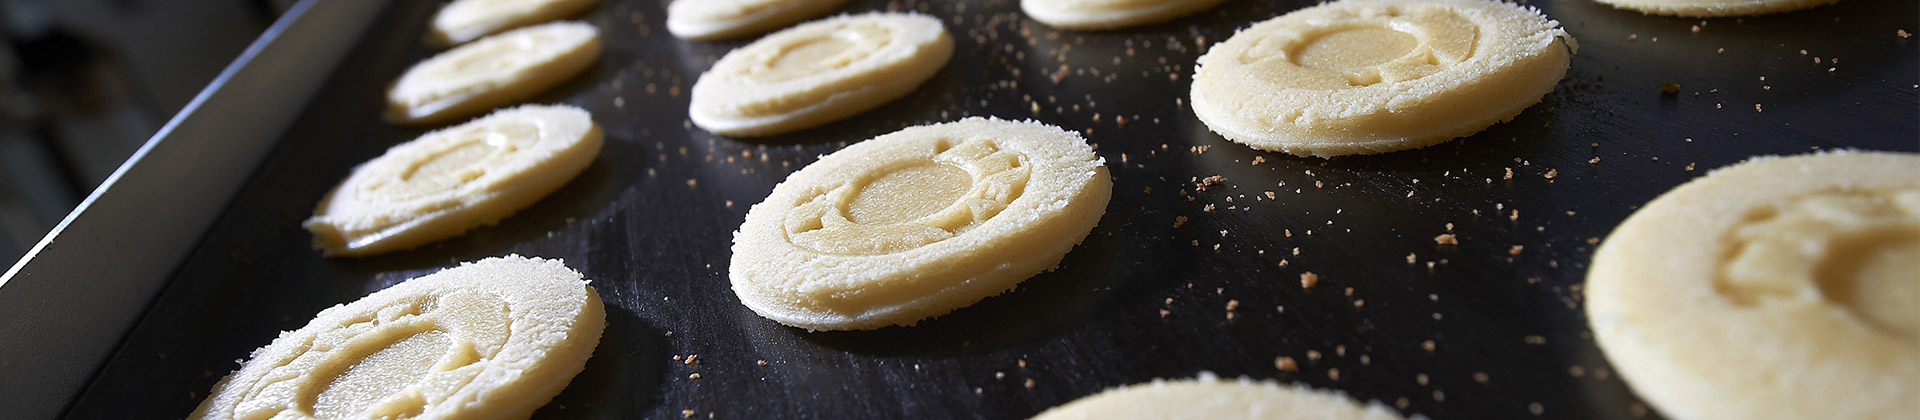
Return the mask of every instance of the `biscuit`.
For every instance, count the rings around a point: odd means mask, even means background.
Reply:
[[[784,27],[830,11],[847,0],[678,0],[667,6],[667,27],[672,34],[679,38],[704,41],[718,41],[762,33]]]
[[[1626,218],[1596,250],[1584,287],[1587,315],[1599,347],[1636,393],[1667,417],[1678,419],[1910,419],[1920,407],[1920,313],[1920,170],[1920,154],[1848,152],[1783,157],[1763,157],[1720,169],[1666,192]]]
[[[387,90],[386,120],[400,124],[434,124],[478,114],[533,96],[587,69],[599,57],[601,46],[597,27],[581,22],[555,22],[508,31],[451,49],[414,65]]]
[[[1049,26],[1066,29],[1083,30],[1114,29],[1159,22],[1194,13],[1213,7],[1225,0],[1021,0],[1021,8],[1028,16]]]
[[[466,43],[482,37],[503,31],[559,19],[580,13],[594,5],[595,0],[455,0],[442,7],[432,19],[427,41],[430,45],[445,47]]]
[[[1484,0],[1344,0],[1303,9],[1251,26],[1213,48],[1198,60],[1190,92],[1194,113],[1208,128],[1226,138],[1258,149],[1318,157],[1379,153],[1423,147],[1481,131],[1492,124],[1511,119],[1553,89],[1566,72],[1574,45],[1570,35],[1532,8]]]
[[[240,368],[221,380],[189,419],[343,418],[485,419],[526,418],[563,389],[590,357],[604,329],[605,315],[599,296],[582,276],[559,261],[513,256],[486,259],[412,279],[347,304],[323,310],[302,329],[282,333],[272,343],[253,352]]]
[[[905,95],[933,76],[952,56],[954,42],[938,19],[925,15],[909,13],[871,13],[823,19],[782,30],[726,54],[698,79],[692,89],[689,116],[693,123],[708,131],[727,136],[766,136],[812,127],[854,115]]]
[[[1101,218],[1113,188],[1104,163],[1078,134],[1035,122],[1015,122],[975,117],[956,122],[908,128],[861,142],[829,155],[791,175],[750,211],[734,237],[729,271],[733,289],[743,303],[762,316],[784,324],[815,330],[857,330],[913,324],[1009,290],[1028,278],[1055,267]]]
[[[1684,17],[1717,17],[1750,16],[1790,11],[1834,3],[1839,0],[1595,0],[1600,3],[1623,9],[1638,11],[1649,14]]]
[[[1302,385],[1284,386],[1271,380],[1256,382],[1243,377],[1238,380],[1221,380],[1209,372],[1201,372],[1197,378],[1177,380],[1156,379],[1151,382],[1114,388],[1049,409],[1035,416],[1032,420],[1127,419],[1257,420],[1402,420],[1397,413],[1377,403],[1363,405],[1338,392],[1320,391]]]
[[[314,216],[302,225],[314,234],[316,246],[332,256],[363,256],[410,248],[457,235],[475,227],[491,224],[533,203],[565,184],[589,165],[603,144],[603,134],[585,110],[570,106],[528,105],[499,111],[473,121],[426,134],[417,139],[390,148],[385,154],[359,166],[318,204]]]

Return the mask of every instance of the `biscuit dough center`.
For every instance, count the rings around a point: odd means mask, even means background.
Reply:
[[[872,52],[880,50],[892,41],[893,33],[886,27],[873,22],[848,22],[825,33],[813,34],[809,37],[778,46],[762,56],[752,66],[745,66],[741,78],[749,83],[772,84],[815,75],[848,67],[868,57]]]
[[[1327,21],[1272,30],[1240,51],[1239,62],[1255,66],[1251,70],[1259,78],[1283,88],[1310,89],[1342,89],[1416,80],[1443,71],[1472,57],[1480,29],[1478,25],[1449,9],[1438,7],[1424,7],[1405,12],[1396,7],[1364,10]]]
[[[1420,45],[1418,39],[1414,35],[1379,26],[1365,25],[1320,35],[1308,40],[1296,56],[1296,64],[1312,68],[1335,72],[1348,72],[1375,67],[1407,54]]]
[[[972,184],[971,176],[963,169],[947,164],[929,162],[895,170],[869,182],[855,194],[847,209],[848,218],[853,223],[870,225],[898,223],[922,218],[950,205],[961,197]]]
[[[1740,305],[1757,305],[1818,299],[1843,308],[1872,329],[1911,343],[1920,343],[1920,185],[1888,190],[1824,192],[1801,197],[1750,212],[1747,223],[1732,230],[1732,252],[1715,284],[1717,290]]]
[[[907,251],[959,235],[996,216],[1023,193],[1031,172],[1020,152],[1000,149],[992,140],[955,141],[948,139],[931,140],[932,156],[877,163],[865,168],[869,172],[829,186],[818,186],[785,215],[784,227],[792,244],[821,253],[844,255],[876,255]]]
[[[406,304],[384,307],[376,313],[325,332],[299,359],[317,360],[315,374],[302,380],[315,418],[408,417],[419,414],[430,404],[430,396],[443,397],[464,385],[481,371],[468,366],[489,361],[503,348],[510,334],[511,318],[508,303],[492,293],[462,290],[438,297],[422,296]]]
[[[487,174],[489,168],[496,167],[528,143],[537,140],[539,127],[527,123],[497,124],[487,129],[463,134],[464,140],[450,143],[433,152],[418,155],[391,178],[370,184],[368,190],[373,194],[397,201],[457,190],[461,186]]]
[[[450,347],[450,341],[443,331],[427,331],[404,338],[361,359],[331,381],[315,400],[313,413],[316,418],[350,418],[388,396],[399,392],[426,376],[436,360]],[[421,404],[411,404],[414,409],[392,414],[416,414]],[[418,399],[417,389],[412,397],[407,399]]]

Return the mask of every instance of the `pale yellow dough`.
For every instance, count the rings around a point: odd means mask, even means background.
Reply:
[[[1303,9],[1251,26],[1216,46],[1198,60],[1190,94],[1194,113],[1212,130],[1230,140],[1259,149],[1319,157],[1379,153],[1423,147],[1481,131],[1492,124],[1511,119],[1551,90],[1566,72],[1574,46],[1568,34],[1533,8],[1485,0],[1344,0]]]
[[[442,7],[432,19],[432,29],[427,38],[428,44],[444,47],[466,43],[494,33],[572,16],[593,6],[596,0],[455,0]]]
[[[1668,191],[1628,217],[1595,252],[1585,287],[1587,313],[1597,344],[1636,392],[1669,419],[1909,419],[1920,412],[1920,289],[1920,155],[1852,152],[1758,158],[1722,169]]]
[[[1363,405],[1340,393],[1316,390],[1302,385],[1284,386],[1272,380],[1257,382],[1243,377],[1237,380],[1221,380],[1209,372],[1202,372],[1197,378],[1188,380],[1155,379],[1151,382],[1114,388],[1049,409],[1035,416],[1032,420],[1351,420],[1400,420],[1402,416],[1377,403]]]
[[[530,105],[505,109],[464,124],[425,134],[418,139],[392,147],[383,155],[361,165],[318,204],[314,216],[303,224],[315,237],[315,244],[331,256],[361,256],[411,248],[459,234],[475,227],[489,225],[529,205],[562,186],[590,164],[603,145],[603,134],[585,110],[570,106]]]
[[[1025,279],[1056,266],[1101,218],[1111,194],[1111,182],[1103,162],[1079,135],[1040,123],[971,118],[957,122],[909,128],[846,147],[792,174],[761,203],[753,206],[734,237],[730,273],[733,289],[744,304],[761,315],[784,324],[815,330],[858,330],[910,324],[966,306],[1011,289]]]
[[[1717,17],[1750,16],[1789,11],[1834,3],[1839,0],[1595,0],[1600,3],[1650,14],[1685,17]]]
[[[1159,22],[1194,13],[1213,7],[1225,0],[1021,0],[1021,7],[1028,16],[1047,25],[1059,28],[1081,30],[1113,29]]]
[[[909,13],[873,13],[824,19],[782,30],[726,54],[693,85],[689,115],[693,123],[710,132],[731,136],[765,136],[812,127],[854,115],[905,95],[933,76],[953,55],[953,41],[938,19],[925,15]]]
[[[604,328],[605,314],[599,296],[582,276],[559,261],[511,256],[486,259],[412,279],[352,302],[323,310],[302,329],[282,333],[272,343],[253,352],[240,368],[219,382],[190,418],[211,420],[351,418],[470,419],[524,419],[561,391],[591,356]]]
[[[711,41],[730,39],[767,32],[829,12],[847,0],[676,0],[667,7],[667,28],[677,37],[694,40]]]
[[[386,120],[402,124],[433,124],[474,115],[533,96],[587,69],[599,57],[601,46],[598,28],[579,22],[554,22],[505,32],[451,49],[414,65],[387,90]]]

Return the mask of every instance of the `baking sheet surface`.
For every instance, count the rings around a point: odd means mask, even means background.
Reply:
[[[697,76],[726,51],[744,44],[679,41],[665,32],[663,1],[606,1],[581,19],[601,27],[607,48],[595,68],[534,100],[590,108],[609,140],[594,164],[560,191],[496,225],[420,249],[364,259],[322,259],[299,225],[322,195],[358,164],[426,131],[380,122],[382,89],[408,66],[433,53],[419,42],[436,2],[395,2],[221,217],[69,414],[69,418],[184,417],[237,360],[325,308],[459,262],[512,253],[562,259],[591,278],[608,305],[608,328],[587,368],[535,418],[680,418],[684,410],[715,418],[1020,418],[1108,387],[1204,372],[1308,384],[1436,418],[1652,418],[1594,347],[1582,312],[1580,287],[1594,243],[1639,205],[1676,185],[1750,156],[1846,148],[1920,150],[1920,42],[1896,34],[1920,29],[1920,5],[1907,1],[1856,0],[1777,16],[1703,20],[1646,16],[1585,1],[1534,2],[1579,40],[1580,48],[1562,85],[1513,120],[1467,138],[1415,151],[1324,160],[1255,151],[1208,132],[1184,101],[1194,58],[1238,29],[1313,2],[1234,0],[1199,15],[1110,33],[1055,31],[1023,17],[1014,0],[972,2],[854,0],[839,11],[914,10],[940,16],[957,42],[955,60],[914,93],[871,112],[811,130],[768,138],[732,140],[692,128],[686,119],[687,93]],[[727,284],[728,240],[746,212],[789,173],[845,145],[908,126],[986,115],[1038,120],[1084,133],[1115,177],[1114,197],[1097,229],[1055,269],[1010,292],[911,328],[812,333],[763,320],[739,304]],[[1217,174],[1227,183],[1199,192],[1194,181]],[[1297,373],[1275,369],[1282,355],[1299,361]],[[1317,273],[1319,286],[1302,290],[1302,272]],[[1459,245],[1438,246],[1433,237],[1451,231]],[[1662,95],[1662,81],[1681,85],[1677,95]],[[698,354],[697,365],[673,359]]]

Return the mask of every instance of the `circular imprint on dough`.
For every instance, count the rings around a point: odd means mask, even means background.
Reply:
[[[1670,418],[1691,419],[1899,418],[1920,411],[1920,346],[1920,171],[1920,154],[1842,152],[1780,158],[1764,157],[1720,169],[1666,192],[1626,218],[1596,251],[1585,287],[1588,319],[1601,350],[1639,395]]]
[[[1198,61],[1191,91],[1194,112],[1209,128],[1229,139],[1255,148],[1305,156],[1329,156],[1378,153],[1422,147],[1476,132],[1517,115],[1552,89],[1567,69],[1573,47],[1570,36],[1532,8],[1481,0],[1346,0],[1300,10],[1254,25],[1214,47]]]
[[[933,76],[952,57],[953,41],[937,18],[913,13],[872,13],[823,19],[782,30],[728,53],[698,79],[692,89],[689,116],[693,123],[713,133],[731,136],[765,136],[808,128],[851,116],[905,95]]]
[[[829,155],[789,176],[761,203],[753,206],[735,237],[730,272],[735,293],[755,312],[781,323],[811,329],[846,330],[910,324],[960,308],[1009,289],[1029,277],[1054,267],[1097,223],[1112,192],[1104,163],[1078,134],[1037,123],[971,118],[957,122],[909,128],[862,142]]]
[[[255,351],[239,369],[222,380],[189,418],[196,419],[333,418],[525,418],[561,391],[582,368],[600,339],[605,320],[603,304],[583,276],[559,261],[511,256],[480,260],[403,282],[351,303],[326,309],[301,329],[283,333],[270,344]]]
[[[587,69],[598,57],[602,49],[598,29],[591,24],[567,21],[548,23],[511,30],[459,46],[422,61],[409,68],[386,92],[387,108],[384,116],[388,121],[399,124],[436,124],[475,115],[531,97]]]

